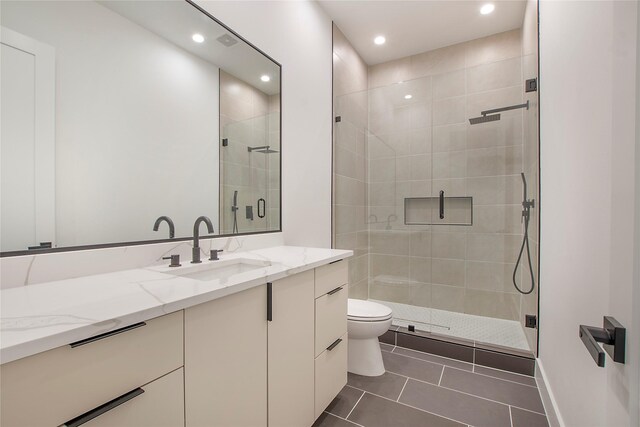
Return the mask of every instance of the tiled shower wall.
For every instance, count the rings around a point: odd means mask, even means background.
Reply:
[[[369,67],[369,127],[373,135],[369,145],[370,215],[377,218],[370,233],[370,298],[513,320],[520,319],[520,296],[511,285],[511,276],[522,235],[520,223],[523,117],[522,110],[504,113],[500,121],[471,126],[467,119],[478,116],[482,110],[523,103],[521,34],[520,29]],[[447,197],[473,196],[473,226],[404,226],[403,198],[435,196],[443,189]],[[405,94],[412,94],[412,99],[404,100]]]
[[[340,122],[334,125],[333,166],[333,247],[354,250],[354,257],[350,258],[350,279],[349,296],[355,298],[368,299],[368,230],[364,220],[367,205],[366,188],[366,153],[367,99],[367,66],[338,28],[333,25],[333,68],[334,116],[340,116]]]
[[[369,298],[505,319],[523,321],[525,314],[537,314],[537,292],[523,298],[513,287],[511,277],[522,239],[521,216],[522,186],[520,172],[525,171],[529,186],[529,197],[537,200],[538,172],[537,97],[535,92],[525,96],[523,79],[537,76],[537,15],[534,1],[529,1],[523,28],[373,66],[367,68],[341,32],[334,25],[334,111],[341,120],[334,125],[334,247],[354,249],[356,255],[351,262],[351,297]],[[473,196],[473,226],[418,225],[404,225],[404,198],[409,197],[436,197],[441,189],[448,197]],[[531,101],[531,109],[503,112],[500,121],[470,126],[468,120],[484,110],[522,103]],[[532,258],[537,276],[538,206],[532,212],[530,231]],[[527,288],[528,270],[525,265],[518,276],[522,287]],[[535,349],[535,329],[526,329],[529,345]]]
[[[238,229],[240,233],[265,231],[279,229],[280,209],[279,179],[280,175],[280,139],[279,94],[269,95],[225,72],[220,69],[220,118],[221,138],[228,139],[228,146],[220,148],[221,167],[220,226],[222,234],[231,234],[233,229],[233,215],[231,209],[234,191],[238,191],[238,209],[237,213]],[[264,146],[269,145],[273,148],[279,153],[266,154],[257,152],[248,152],[248,147]],[[265,218],[259,218],[257,214],[257,200],[263,197],[266,201],[267,210]],[[247,218],[246,206],[253,206],[253,220]]]
[[[522,235],[520,221],[523,121],[522,110],[503,113],[500,121],[470,127],[468,118],[479,116],[482,110],[522,103],[524,98],[521,35],[519,29],[369,67],[369,123],[370,137],[368,142],[370,243],[370,298],[519,321],[521,314],[520,296],[511,285],[511,276]],[[473,196],[473,226],[406,226],[403,221],[404,197],[436,196],[444,189],[447,197]]]

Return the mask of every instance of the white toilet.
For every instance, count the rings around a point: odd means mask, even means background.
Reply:
[[[355,299],[348,299],[348,371],[355,374],[366,376],[381,376],[385,371],[378,338],[388,330],[392,322],[392,310],[384,305],[370,301]]]

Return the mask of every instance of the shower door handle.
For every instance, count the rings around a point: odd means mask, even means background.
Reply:
[[[441,190],[439,194],[439,217],[440,219],[444,219],[445,218],[444,209],[444,190]]]

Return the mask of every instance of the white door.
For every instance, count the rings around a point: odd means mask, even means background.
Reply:
[[[55,207],[54,202],[55,180],[55,159],[54,110],[55,76],[53,48],[2,27],[0,48],[1,78],[0,174],[2,203],[0,209],[0,251],[24,250],[41,242],[55,242]]]
[[[562,422],[566,426],[628,427],[640,425],[639,403],[640,373],[640,296],[639,281],[640,251],[640,146],[638,142],[640,117],[639,24],[640,18],[637,1],[540,1],[540,32],[541,216],[540,361]],[[607,353],[604,367],[598,366],[579,337],[578,329],[580,324],[603,328],[603,316],[612,316],[626,328],[625,363],[615,363]]]

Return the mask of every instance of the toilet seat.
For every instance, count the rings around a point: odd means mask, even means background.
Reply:
[[[348,320],[362,322],[379,322],[391,319],[392,315],[392,309],[381,304],[365,300],[352,299],[348,299]]]

